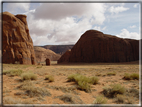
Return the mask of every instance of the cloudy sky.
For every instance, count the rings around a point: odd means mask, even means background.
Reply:
[[[47,3],[26,3],[20,2],[22,3],[3,3],[3,11],[7,11],[13,14],[26,14],[31,37],[32,37],[34,45],[49,45],[70,44],[75,44],[82,34],[86,31],[90,29],[93,29],[101,31],[106,34],[116,35],[117,36],[123,38],[140,39],[140,23],[141,19],[140,12],[140,3],[123,3],[125,2],[119,3],[80,3]]]

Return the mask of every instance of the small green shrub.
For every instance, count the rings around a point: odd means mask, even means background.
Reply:
[[[23,72],[24,71],[17,69],[19,70],[13,70],[3,71],[3,75],[16,76],[20,76]]]
[[[118,94],[124,94],[126,90],[124,87],[119,84],[114,84],[109,87],[104,87],[103,94],[107,97],[114,97]]]
[[[106,104],[107,102],[107,98],[106,98],[103,96],[100,96],[96,97],[96,98],[93,102],[93,104]]]
[[[132,79],[130,75],[131,74],[125,73],[123,79],[127,80],[131,80]]]
[[[110,72],[106,74],[109,76],[116,75],[116,72]]]
[[[96,77],[90,77],[90,78],[82,75],[80,74],[71,74],[73,75],[69,75],[67,79],[68,79],[68,82],[72,82],[71,81],[76,83],[78,86],[78,88],[87,92],[91,92],[90,84],[94,84],[93,85],[98,83],[98,80],[100,80]]]
[[[98,77],[94,77],[96,76],[89,78],[89,83],[93,84],[93,85],[97,84],[99,80]]]
[[[21,76],[21,80],[36,80],[37,79],[37,75],[33,74],[35,73],[29,72],[27,73],[23,73]]]
[[[99,79],[96,77],[95,76],[93,77],[88,78],[88,77],[78,74],[73,74],[69,76],[68,77],[68,82],[72,82],[70,81],[75,82],[78,84],[79,81],[83,81],[87,83],[93,84],[97,84]]]
[[[112,87],[112,91],[113,93],[124,94],[125,92],[125,88],[119,84],[115,84],[110,87]]]
[[[118,94],[115,99],[115,102],[118,104],[134,104],[134,96],[133,98],[130,94],[130,96],[127,94],[124,95]]]
[[[75,76],[78,74],[71,74],[73,75],[69,75],[67,79],[68,79],[68,82],[75,82]]]
[[[54,82],[54,77],[50,75],[46,75],[45,78],[45,80],[49,80],[49,82]]]
[[[10,69],[9,71],[3,71],[3,75],[9,74],[10,73]]]
[[[32,97],[37,96],[37,97],[44,96],[50,96],[51,95],[49,91],[45,88],[43,88],[35,87],[33,83],[31,82],[33,81],[24,81],[24,82],[21,86],[17,87],[23,90],[25,90],[25,92],[28,96]]]
[[[82,75],[78,75],[75,77],[75,81],[76,81],[78,85],[78,82],[82,81],[83,82],[89,83],[90,82],[90,78],[87,77]]]
[[[79,81],[78,84],[78,88],[81,90],[83,90],[87,92],[91,92],[91,88],[89,84],[87,82],[83,81]]]
[[[139,74],[133,73],[132,72],[131,77],[133,80],[136,79],[138,80],[139,78]]]
[[[50,96],[51,95],[49,91],[45,88],[33,87],[28,87],[30,88],[26,90],[26,93],[29,94],[27,95],[31,97],[38,96],[36,97],[43,96]]]
[[[139,77],[139,74],[133,73],[131,74],[125,73],[123,79],[128,80],[133,80],[137,79],[138,81]]]

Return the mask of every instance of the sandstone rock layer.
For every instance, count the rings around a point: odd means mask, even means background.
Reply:
[[[11,63],[30,64],[36,64],[35,60],[35,56],[33,47],[33,43],[29,33],[29,31],[26,19],[26,15],[14,15],[8,12],[3,12],[2,17],[2,27],[3,25],[2,34],[2,45],[3,43],[2,50],[2,62],[5,63]]]
[[[58,54],[57,54],[54,52],[48,49],[42,48],[43,47],[34,46],[35,55],[36,57],[36,61],[37,63],[41,63],[45,62],[45,61],[47,58],[51,61],[56,61],[62,56]]]
[[[71,50],[69,54],[70,54],[69,58],[68,59],[64,58],[67,56],[63,55],[59,60],[59,63],[67,61],[70,62],[106,62],[127,62],[132,61],[139,60],[139,41],[137,40],[129,39],[125,39],[119,38],[115,36],[104,34],[102,32],[94,30],[88,30],[82,35],[78,41]],[[64,60],[65,59],[67,60]]]

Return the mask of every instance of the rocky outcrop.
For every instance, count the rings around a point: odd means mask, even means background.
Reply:
[[[2,15],[2,27],[3,25],[2,34],[3,34],[2,37],[2,62],[5,63],[11,63],[16,64],[14,63],[27,64],[36,64],[35,59],[35,55],[33,47],[33,43],[29,33],[29,31],[26,19],[26,15],[14,15],[8,12],[3,12]]]
[[[125,39],[119,38],[115,36],[104,34],[102,32],[94,30],[88,30],[82,35],[78,41],[71,50],[70,55],[68,59],[65,58],[68,57],[64,54],[59,60],[59,63],[68,61],[69,62],[105,62],[127,62],[132,61],[139,60],[139,41],[137,40],[129,39]]]
[[[71,50],[70,49],[66,51],[58,61],[58,63],[65,62],[69,62],[69,61]]]
[[[50,66],[50,59],[46,58],[46,66]]]
[[[34,49],[36,58],[36,62],[39,63],[45,62],[45,61],[47,58],[51,60],[49,61],[56,61],[62,56],[58,54],[57,54],[54,52],[48,49],[45,49],[41,47],[34,46]]]

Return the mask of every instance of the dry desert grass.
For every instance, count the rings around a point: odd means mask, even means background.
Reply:
[[[87,64],[89,63],[75,64],[63,64],[57,65],[56,62],[51,62],[51,66],[31,65],[7,64],[3,64],[3,104],[139,104],[139,81],[138,77],[139,71],[139,62],[121,63],[95,63]],[[130,79],[127,78],[130,77]]]

